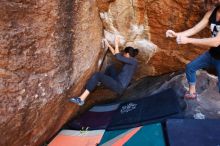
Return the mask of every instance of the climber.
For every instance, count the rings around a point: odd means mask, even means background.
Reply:
[[[216,68],[219,81],[218,83],[219,91],[220,93],[220,33],[218,33],[220,30],[220,5],[215,5],[217,6],[213,9],[207,12],[201,21],[196,25],[192,28],[182,32],[178,32],[178,33],[172,30],[167,30],[166,35],[167,37],[176,38],[177,44],[191,44],[201,46],[205,46],[210,47],[209,51],[206,52],[188,64],[186,66],[186,77],[189,84],[189,91],[186,92],[184,97],[187,99],[194,99],[197,97],[196,88],[196,71],[200,69],[206,68],[212,66]],[[208,38],[195,38],[189,37],[196,34],[205,28],[207,25],[211,25],[210,26],[212,37]],[[220,0],[214,0],[215,4],[220,4]]]
[[[71,98],[70,101],[77,104],[81,106],[83,105],[85,100],[88,96],[95,88],[100,81],[104,86],[120,95],[122,94],[127,87],[131,80],[133,75],[136,70],[138,62],[137,61],[135,57],[137,55],[138,55],[139,50],[131,47],[126,47],[122,53],[119,52],[119,46],[120,40],[118,36],[116,36],[115,41],[115,49],[109,44],[107,40],[103,40],[111,52],[115,57],[118,60],[124,64],[120,73],[118,75],[114,66],[112,65],[106,69],[105,73],[98,72],[93,75],[88,82],[86,86],[86,89],[82,95],[78,97]]]

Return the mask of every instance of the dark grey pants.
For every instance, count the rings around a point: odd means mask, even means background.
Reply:
[[[91,92],[95,89],[99,81],[100,82],[104,85],[104,86],[120,95],[123,93],[124,89],[120,82],[118,81],[117,76],[117,72],[114,65],[111,65],[106,69],[105,73],[98,72],[93,75],[88,82],[86,86],[86,89],[90,91]]]

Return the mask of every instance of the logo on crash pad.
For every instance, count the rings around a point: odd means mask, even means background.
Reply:
[[[138,104],[130,103],[126,105],[121,107],[120,113],[122,114],[127,113],[136,109],[137,105]]]

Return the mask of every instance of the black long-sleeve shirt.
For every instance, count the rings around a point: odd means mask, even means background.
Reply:
[[[118,75],[118,79],[124,88],[128,88],[127,87],[129,84],[132,78],[135,71],[136,71],[138,62],[137,61],[136,59],[132,57],[128,58],[124,57],[121,53],[116,53],[118,54],[115,54],[116,59],[122,62],[123,64],[124,62],[124,64],[119,74]]]

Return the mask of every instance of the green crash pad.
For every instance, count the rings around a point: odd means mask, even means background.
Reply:
[[[137,145],[152,146],[165,146],[165,144],[163,132],[162,127],[160,123],[158,123],[156,124],[147,125],[140,127],[134,128],[121,130],[107,131],[105,132],[103,137],[99,145],[104,146],[118,145],[131,146]]]

